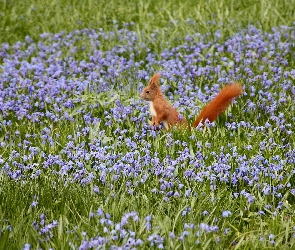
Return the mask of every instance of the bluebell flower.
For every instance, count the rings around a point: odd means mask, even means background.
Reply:
[[[228,210],[226,210],[222,212],[222,216],[225,217],[229,217],[232,213]]]
[[[24,250],[30,250],[31,249],[31,245],[27,243],[26,243],[23,249]]]

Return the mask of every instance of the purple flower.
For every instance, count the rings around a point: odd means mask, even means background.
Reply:
[[[206,210],[205,209],[202,213],[203,216],[205,216],[209,214],[210,213]]]
[[[173,239],[174,237],[175,239],[175,235],[174,232],[170,232],[169,237]]]
[[[103,217],[104,216],[104,212],[103,212],[102,208],[98,208],[97,212],[96,212],[98,216]]]
[[[39,203],[37,201],[33,201],[31,204],[31,207],[36,207]]]
[[[186,216],[191,210],[191,208],[190,207],[186,207],[182,212],[182,216]]]
[[[93,192],[97,194],[99,194],[100,191],[98,187],[96,186],[93,187]]]
[[[232,213],[228,210],[224,211],[222,213],[223,218],[224,217],[228,217],[232,215]]]
[[[26,243],[23,249],[24,250],[30,250],[31,249],[31,245],[27,243],[27,245]]]
[[[79,250],[86,250],[90,248],[89,242],[85,240],[84,240],[81,245],[80,244]]]

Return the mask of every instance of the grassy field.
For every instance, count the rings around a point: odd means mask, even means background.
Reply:
[[[295,90],[295,22],[295,0],[245,1],[138,1],[34,1],[0,1],[0,249],[223,249],[295,249],[295,176],[294,106]],[[140,100],[139,94],[152,75],[161,71],[161,88],[174,107],[192,123],[204,105],[216,95],[222,86],[234,81],[240,82],[244,87],[245,93],[235,100],[232,106],[213,123],[190,131],[174,129],[170,131],[154,130],[149,127],[150,116],[147,102]]]

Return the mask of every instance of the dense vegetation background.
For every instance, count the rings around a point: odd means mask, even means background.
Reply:
[[[0,7],[0,245],[0,249],[71,249],[112,248],[219,249],[258,248],[293,249],[295,240],[294,203],[294,170],[295,156],[294,141],[295,51],[294,0],[244,1],[113,1],[8,1],[0,0]],[[203,106],[214,97],[222,86],[236,80],[243,84],[245,92],[216,122],[190,132],[175,129],[168,132],[149,129],[148,122],[150,117],[147,103],[139,99],[139,94],[153,73],[162,71],[161,86],[166,96],[183,115],[192,121]]]

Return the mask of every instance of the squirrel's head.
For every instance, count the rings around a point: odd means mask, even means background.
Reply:
[[[158,84],[160,77],[160,73],[157,73],[150,79],[149,84],[146,88],[145,87],[140,95],[141,98],[148,101],[152,101],[155,97],[159,90],[159,86]]]

